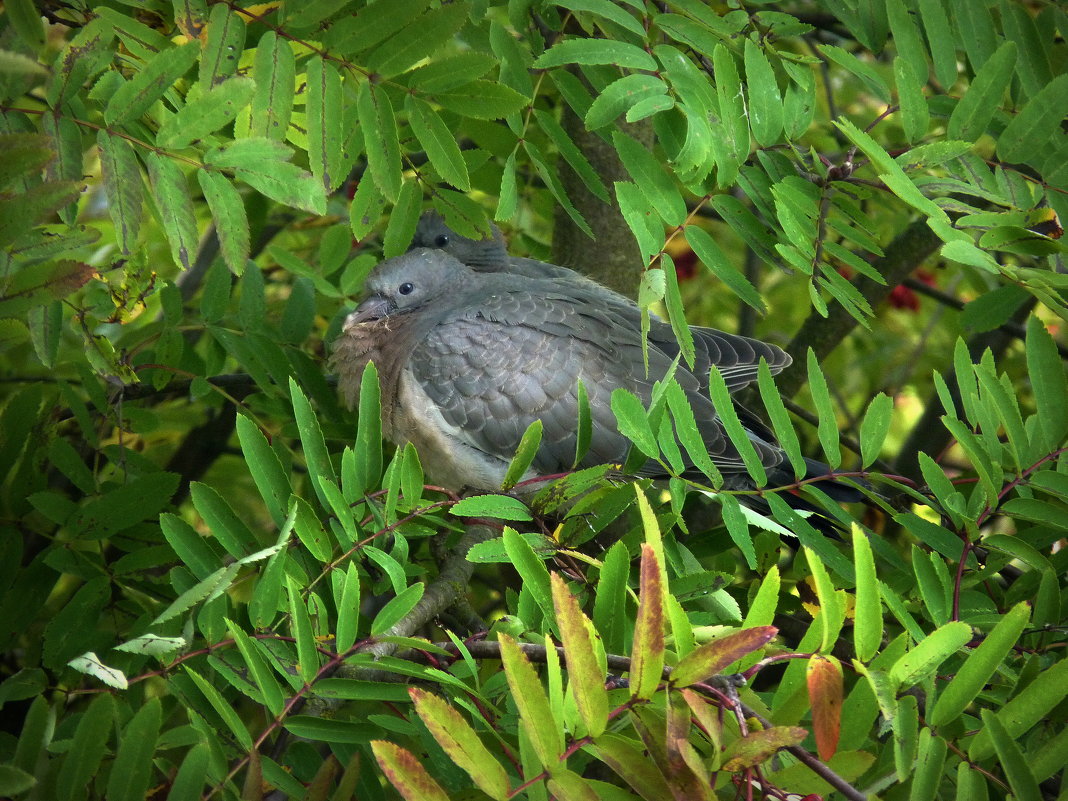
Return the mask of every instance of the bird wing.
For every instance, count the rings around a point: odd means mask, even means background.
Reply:
[[[695,362],[693,371],[704,384],[711,367],[716,367],[723,377],[728,389],[732,393],[747,386],[757,378],[759,362],[762,357],[767,361],[772,375],[778,374],[792,363],[792,358],[779,347],[762,341],[705,327],[691,326],[695,349]],[[680,349],[677,340],[669,324],[661,320],[654,320],[650,326],[650,342],[674,359]]]
[[[646,377],[639,331],[621,324],[617,317],[565,292],[546,292],[542,283],[536,288],[522,288],[522,280],[506,276],[472,302],[464,303],[430,330],[414,348],[408,363],[413,376],[438,410],[455,437],[492,458],[510,461],[526,428],[537,418],[543,422],[542,444],[532,467],[541,474],[570,470],[575,455],[579,406],[577,384],[581,380],[588,394],[592,421],[591,448],[580,466],[624,461],[630,444],[618,431],[610,405],[612,391],[622,386],[649,403],[654,381],[666,375],[672,360],[657,348],[649,348],[650,372]],[[693,406],[698,427],[714,463],[723,471],[742,472],[746,468],[722,428],[711,402],[697,391],[700,382],[683,368],[676,373]],[[778,449],[757,441],[762,458],[773,465],[782,459]]]

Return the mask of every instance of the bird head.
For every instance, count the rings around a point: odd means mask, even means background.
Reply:
[[[366,297],[346,319],[344,328],[414,311],[440,297],[470,272],[464,264],[441,250],[419,248],[383,262],[373,269],[366,283]]]
[[[461,235],[449,228],[442,216],[435,211],[427,211],[420,218],[410,250],[425,248],[441,250],[477,271],[498,271],[507,269],[509,258],[503,238],[497,226],[491,226],[492,234],[490,238],[476,240]]]

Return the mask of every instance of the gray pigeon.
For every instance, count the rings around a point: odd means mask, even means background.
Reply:
[[[363,368],[373,360],[381,375],[383,432],[396,444],[414,443],[429,477],[447,488],[498,491],[526,428],[537,418],[543,422],[543,438],[528,477],[557,474],[572,469],[576,451],[579,380],[588,393],[592,422],[592,443],[578,467],[625,462],[631,443],[619,433],[610,405],[613,390],[624,387],[649,404],[654,382],[669,373],[674,356],[650,343],[648,376],[644,366],[640,330],[570,282],[503,272],[479,273],[441,250],[420,248],[377,265],[367,281],[367,297],[348,318],[334,348],[332,366],[339,376],[339,390],[350,407],[356,403]],[[729,439],[700,379],[681,365],[674,374],[690,403],[703,443],[730,488],[752,487],[742,459]],[[784,453],[760,425],[748,434],[773,483],[791,483],[794,475],[784,467]],[[662,476],[661,466],[650,459],[638,472],[642,475]]]
[[[639,331],[641,323],[641,309],[634,301],[569,268],[533,259],[510,256],[499,229],[493,225],[491,238],[477,240],[462,236],[449,228],[442,217],[434,211],[427,211],[421,217],[410,249],[431,248],[442,250],[479,273],[505,273],[563,283],[560,289],[600,309],[602,313],[613,317],[620,326]],[[695,348],[695,363],[692,371],[705,387],[710,368],[716,365],[732,393],[741,389],[756,379],[760,358],[764,358],[774,376],[793,363],[791,357],[782,349],[761,341],[699,326],[690,326]],[[650,314],[649,344],[673,359],[679,354],[679,345],[671,325],[654,314]]]

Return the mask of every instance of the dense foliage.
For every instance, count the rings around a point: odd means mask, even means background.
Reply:
[[[700,0],[492,0],[34,2],[6,0],[0,22],[0,576],[1,701],[0,795],[19,799],[382,798],[681,799],[753,797],[1058,798],[1068,751],[1065,609],[1068,602],[1068,398],[1063,220],[1068,218],[1068,15],[1058,2],[927,0],[707,3]],[[371,266],[406,249],[421,211],[431,206],[470,236],[497,219],[517,253],[555,258],[594,273],[608,261],[633,265],[628,290],[667,317],[688,347],[685,320],[756,335],[788,347],[795,367],[751,394],[803,476],[802,452],[863,483],[869,503],[842,508],[808,483],[764,490],[769,516],[748,511],[707,464],[705,481],[623,482],[598,469],[568,476],[528,505],[506,494],[459,499],[425,484],[417,452],[382,446],[374,371],[367,372],[358,411],[340,409],[325,367],[329,346]],[[648,410],[631,396],[614,403],[621,431],[669,470],[704,462],[681,396],[667,384]],[[834,520],[841,536],[790,509],[780,495],[798,491]],[[730,424],[731,399],[714,374],[711,393]],[[535,428],[513,464],[518,477],[538,440]]]

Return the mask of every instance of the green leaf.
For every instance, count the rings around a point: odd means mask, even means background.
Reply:
[[[292,577],[287,575],[285,579],[289,601],[290,625],[297,649],[297,668],[301,677],[306,684],[312,683],[317,677],[320,667],[320,659],[307,605],[302,597],[301,590]]]
[[[346,55],[355,55],[377,44],[401,29],[411,20],[421,14],[429,4],[429,0],[396,0],[383,7],[373,3],[363,8],[353,16],[342,17],[328,28],[323,38],[324,45],[331,51]],[[321,5],[317,3],[302,7],[302,11]]]
[[[613,186],[622,215],[638,244],[643,259],[649,261],[661,252],[663,244],[663,231],[657,216],[644,196],[634,183],[623,181],[616,181]]]
[[[220,562],[220,556],[212,549],[209,539],[200,535],[182,518],[169,513],[160,515],[160,526],[167,541],[178,557],[197,579],[203,580],[216,571]]]
[[[942,626],[921,640],[909,651],[895,662],[890,671],[890,679],[903,688],[919,683],[932,674],[943,661],[959,651],[972,638],[971,627],[961,621],[953,621]]]
[[[560,124],[548,113],[540,109],[535,109],[534,113],[539,125],[553,142],[559,153],[582,179],[589,190],[597,197],[605,202],[609,200],[608,193],[601,178],[594,169],[584,154],[572,140]],[[510,219],[497,215],[495,219]]]
[[[1035,97],[1042,87],[1048,84],[1052,79],[1050,55],[1046,50],[1046,40],[1048,32],[1039,33],[1037,21],[1030,10],[1004,0],[1000,5],[1000,14],[1003,30],[1007,39],[1016,43],[1019,54],[1015,69],[1025,96]]]
[[[213,219],[223,258],[232,273],[237,276],[241,276],[248,260],[250,251],[250,229],[242,198],[230,180],[220,173],[205,169],[197,171],[197,177]]]
[[[893,399],[883,393],[878,393],[870,402],[861,424],[860,433],[862,460],[863,467],[868,467],[878,458],[889,431],[894,409]]]
[[[913,775],[910,801],[935,801],[939,796],[939,787],[942,780],[947,747],[946,741],[933,733],[930,728],[924,727],[919,732],[917,752],[917,761]]]
[[[1019,743],[1025,733],[1033,727],[1047,720],[1049,714],[1068,694],[1068,660],[1060,660],[1047,669],[1043,670],[1025,687],[994,713],[1009,738]],[[971,743],[968,757],[973,761],[986,760],[996,752],[991,731],[988,727],[980,730]]]
[[[523,502],[517,498],[505,495],[475,495],[461,500],[450,507],[450,513],[457,516],[468,517],[489,517],[502,520],[526,521],[533,519],[529,510]]]
[[[509,687],[519,713],[519,723],[528,737],[542,766],[555,768],[558,760],[563,751],[563,727],[554,716],[544,689],[532,665],[515,640],[505,634],[499,634],[501,658]]]
[[[314,559],[321,562],[329,562],[334,554],[330,538],[325,529],[321,520],[309,503],[299,496],[292,496],[295,514],[294,521],[294,530],[301,542],[308,550]],[[341,520],[344,527],[346,519],[350,521],[352,516],[348,509],[344,507],[343,511],[347,513]],[[346,528],[346,532],[352,540],[352,532]]]
[[[33,775],[10,764],[2,764],[0,768],[0,792],[7,797],[14,797],[36,786],[37,780]]]
[[[824,455],[832,470],[837,470],[842,463],[842,450],[838,443],[838,423],[831,400],[831,394],[827,387],[827,380],[820,369],[815,353],[812,348],[808,348],[808,387],[812,393],[812,399],[819,416],[819,425],[817,431]]]
[[[594,753],[629,785],[645,800],[673,798],[673,794],[664,775],[649,758],[648,754],[633,737],[607,732],[594,740]]]
[[[7,21],[24,44],[34,51],[40,50],[45,45],[45,33],[42,15],[32,0],[15,0],[4,3]]]
[[[975,142],[986,130],[987,126],[1000,106],[1005,92],[1013,76],[1013,71],[1017,58],[1017,44],[1006,40],[978,71],[967,91],[954,109],[950,117],[947,130],[950,139]]]
[[[256,688],[263,697],[264,704],[273,716],[279,717],[285,704],[285,697],[277,678],[268,666],[254,640],[227,617],[226,626],[249,670],[250,676]]]
[[[161,147],[181,149],[231,123],[250,102],[255,90],[255,85],[251,78],[235,76],[223,81],[180,109],[178,113],[168,118],[161,127],[156,140]]]
[[[206,26],[204,46],[200,57],[199,74],[199,83],[205,91],[236,73],[240,54],[244,49],[245,41],[245,24],[243,18],[228,6],[223,3],[212,7]]]
[[[1010,736],[996,714],[991,709],[982,708],[980,713],[984,726],[983,731],[988,731],[997,753],[999,763],[1003,768],[1014,798],[1020,801],[1041,801],[1044,796],[1032,769],[1017,741]]]
[[[949,684],[939,695],[929,718],[932,725],[939,726],[957,718],[979,693],[1015,645],[1030,619],[1030,610],[1027,603],[1021,602],[1011,609],[968,657]]]
[[[574,12],[585,12],[602,17],[643,38],[647,35],[641,23],[623,9],[619,5],[608,0],[554,0],[553,4]]]
[[[412,686],[408,691],[415,706],[416,712],[433,737],[455,764],[466,772],[478,788],[491,798],[503,801],[509,797],[510,784],[507,774],[503,767],[482,742],[475,731],[455,709],[435,694]]]
[[[841,595],[836,591],[828,573],[816,552],[805,546],[804,554],[816,586],[816,591],[819,608],[818,620],[822,631],[822,642],[819,650],[825,653],[831,653],[841,631],[845,616],[845,612]]]
[[[51,742],[55,727],[56,719],[55,712],[42,695],[36,695],[31,703],[25,717],[11,763],[8,767],[20,772],[24,771],[32,779],[40,758]],[[11,790],[0,790],[13,794],[17,791]],[[7,781],[19,778],[12,775]],[[4,780],[0,780],[0,786],[4,785]],[[8,701],[17,699],[7,698]]]
[[[180,801],[184,799],[193,799],[201,797],[205,782],[207,781],[210,752],[210,746],[205,742],[200,742],[190,748],[174,776],[168,796],[168,801]]]
[[[965,304],[960,317],[962,326],[976,333],[990,331],[1007,322],[1011,316],[1029,296],[1025,290],[1015,285],[1006,285],[985,293]]]
[[[921,139],[927,132],[930,116],[926,99],[923,94],[922,83],[915,79],[913,65],[900,56],[894,59],[895,84],[897,89],[903,129],[907,141],[911,144]]]
[[[413,71],[406,76],[406,81],[409,86],[430,93],[448,90],[466,84],[483,76],[499,63],[495,57],[487,52],[466,51],[435,60]]]
[[[657,211],[667,224],[675,226],[682,225],[687,216],[685,204],[679,191],[650,151],[633,139],[620,131],[613,131],[613,141],[620,158],[626,169],[650,204]]]
[[[391,78],[406,71],[438,50],[458,32],[467,20],[471,7],[465,2],[455,2],[429,11],[418,17],[413,16],[405,18],[407,25],[381,44],[366,57],[366,66],[369,71],[385,78]]]
[[[655,458],[659,452],[659,448],[656,437],[651,428],[646,410],[637,396],[623,388],[618,388],[613,391],[611,398],[611,408],[616,418],[619,431],[632,442],[647,456]]]
[[[768,483],[766,471],[754,446],[741,423],[724,378],[715,365],[710,373],[709,394],[725,431],[744,462],[750,475],[760,488]]]
[[[904,0],[890,0],[887,4],[887,15],[898,56],[907,66],[911,88],[918,89],[927,83],[928,72],[927,55],[918,26],[918,20],[914,18]],[[900,93],[903,86],[899,83],[898,88]]]
[[[140,118],[158,100],[193,66],[200,52],[199,42],[191,42],[186,44],[161,50],[129,81],[120,86],[110,98],[104,110],[104,119],[110,125],[122,124]]]
[[[377,486],[382,474],[382,442],[379,381],[377,369],[373,364],[369,364],[362,375],[359,402],[359,415],[355,447],[357,458],[357,477],[361,483],[350,492],[346,486],[346,496],[351,502],[373,487]]]
[[[109,778],[107,789],[107,799],[115,801],[140,801],[144,798],[154,771],[152,759],[162,720],[160,698],[152,698],[139,708],[123,731]]]
[[[222,694],[205,679],[186,664],[184,668],[186,673],[192,680],[212,708],[217,712],[241,746],[247,750],[253,750],[252,737],[231,704],[225,700]]]
[[[390,786],[398,791],[406,801],[424,800],[429,801],[449,801],[448,796],[438,783],[432,778],[409,751],[386,741],[372,740],[371,747],[377,761]]]
[[[252,74],[256,85],[256,90],[251,103],[248,136],[255,138],[267,138],[281,142],[285,140],[291,116],[295,89],[295,61],[291,45],[272,30],[267,30],[259,40],[257,44]]]
[[[668,87],[660,78],[642,73],[634,73],[615,80],[596,96],[586,113],[584,120],[587,130],[595,130],[612,122],[621,115],[640,102],[649,98],[667,95]]]
[[[296,421],[311,482],[318,498],[325,507],[330,505],[321,487],[321,479],[327,479],[336,484],[337,478],[326,447],[321,428],[308,400],[295,380],[291,377],[289,387]]]
[[[1035,315],[1030,315],[1027,321],[1026,354],[1028,373],[1034,392],[1039,425],[1044,435],[1045,447],[1051,449],[1059,447],[1068,431],[1068,406],[1063,401],[1068,395],[1068,380],[1053,339],[1041,321]]]
[[[338,614],[335,645],[338,653],[346,653],[352,648],[356,641],[360,615],[360,578],[358,569],[354,562],[349,562],[343,580],[341,597],[337,604]]]
[[[854,524],[852,528],[852,537],[856,582],[853,638],[858,660],[866,662],[875,656],[882,642],[884,626],[882,614],[881,597],[872,550],[866,535],[860,527]]]
[[[859,79],[884,103],[889,103],[891,99],[891,93],[889,88],[878,72],[870,65],[862,61],[851,53],[837,46],[824,44],[819,44],[816,49],[824,56]]]
[[[508,491],[520,481],[527,472],[537,454],[541,442],[543,422],[539,419],[535,419],[528,427],[521,439],[515,455],[510,463],[504,480],[501,486],[503,491]]]
[[[387,199],[396,202],[401,188],[401,162],[397,128],[392,106],[386,93],[378,87],[366,81],[361,83],[357,92],[357,107],[359,122],[364,138],[365,151],[371,176]]]
[[[434,99],[446,109],[465,117],[482,120],[493,120],[500,119],[524,108],[531,102],[528,98],[511,88],[500,83],[486,80],[476,80],[464,85],[436,93]]]
[[[497,210],[494,215],[494,220],[499,221],[511,220],[515,216],[518,206],[518,194],[516,170],[516,153],[513,149],[507,157],[502,173]]]
[[[348,176],[343,164],[345,160],[343,155],[345,126],[342,113],[343,103],[341,75],[334,64],[315,55],[307,64],[306,80],[308,85],[307,110],[308,154],[313,175],[323,184],[324,191],[328,194],[338,188]]]
[[[605,729],[609,715],[608,696],[605,688],[606,672],[597,657],[592,634],[592,624],[582,611],[577,599],[572,595],[563,579],[555,572],[551,576],[551,587],[557,621],[565,654],[569,679],[569,686],[589,736],[598,737]]]
[[[186,177],[174,161],[154,153],[146,153],[144,157],[148,170],[154,200],[159,211],[175,263],[184,270],[191,268],[198,246],[197,226]]]
[[[569,64],[596,65],[610,65],[620,68],[630,68],[654,72],[657,68],[655,60],[643,49],[635,45],[624,42],[605,39],[567,39],[556,44],[537,58],[532,65],[536,69],[545,69]]]
[[[318,214],[325,214],[326,206],[325,194],[322,186],[310,173],[287,161],[294,155],[292,149],[280,142],[264,138],[245,138],[208,152],[205,157],[206,162],[221,168],[233,168],[237,177],[268,197],[281,203]]]
[[[266,507],[276,525],[281,526],[286,517],[286,507],[291,491],[289,480],[275,452],[257,425],[247,415],[238,414],[236,421],[236,428],[243,455]]]
[[[408,94],[405,104],[412,129],[434,168],[443,179],[462,191],[470,191],[470,179],[465,161],[453,134],[437,112],[428,103]]]
[[[197,511],[211,530],[213,535],[232,557],[240,559],[257,549],[257,544],[254,536],[244,521],[235,513],[230,505],[214,488],[199,482],[192,482],[190,486],[190,496]]]
[[[664,598],[666,591],[663,573],[653,547],[648,543],[642,543],[639,600],[634,632],[634,641],[630,668],[631,694],[633,699],[648,699],[652,697],[661,681],[664,663],[665,647]]]
[[[129,686],[129,681],[124,673],[103,663],[93,651],[88,651],[67,662],[67,666],[81,673],[88,675],[117,690],[126,690]]]
[[[927,42],[934,65],[935,76],[942,86],[949,87],[955,83],[957,76],[957,59],[954,38],[950,25],[950,21],[942,0],[918,0],[918,15],[924,26]]]
[[[59,769],[56,790],[57,801],[74,801],[85,797],[86,789],[97,774],[112,732],[115,713],[115,702],[110,694],[100,694],[92,701],[78,722],[67,755]]]
[[[526,151],[538,174],[549,189],[554,199],[560,204],[576,226],[592,239],[594,238],[593,232],[585,220],[567,195],[557,171],[546,159],[538,147],[531,141],[524,139],[523,144]]]
[[[505,526],[503,534],[504,546],[510,560],[522,579],[524,591],[529,592],[548,621],[553,621],[553,628],[556,629],[550,578],[544,563],[525,539],[512,528]]]
[[[1068,102],[1068,75],[1059,75],[1041,89],[1009,123],[997,141],[997,155],[1005,161],[1019,161],[1030,162],[1042,148],[1048,144],[1052,136],[1060,131],[1061,111]]]
[[[723,141],[722,153],[716,154],[717,172],[717,185],[723,187],[734,183],[739,168],[746,160],[750,151],[749,127],[737,65],[731,52],[722,44],[717,44],[713,52],[713,63],[716,79],[716,90],[719,107],[718,116],[722,129],[713,128],[712,135]]]
[[[94,498],[83,505],[67,523],[80,539],[98,539],[111,536],[127,529],[144,520],[155,517],[162,509],[168,505],[178,486],[179,477],[176,473],[161,472],[144,475]]]
[[[744,63],[749,101],[749,122],[758,145],[762,147],[769,147],[777,142],[783,130],[783,106],[774,71],[763,50],[751,38],[746,38],[744,45]]]
[[[692,368],[695,360],[695,348],[693,335],[687,322],[679,289],[676,269],[669,255],[664,253],[661,260],[661,267],[665,280],[665,289],[664,300],[672,330],[685,363]],[[668,442],[674,447],[673,438],[669,438]]]
[[[423,596],[425,585],[420,581],[406,588],[385,604],[373,620],[370,630],[373,637],[387,633],[416,606]]]
[[[627,633],[625,623],[627,580],[629,572],[629,554],[625,545],[617,540],[605,554],[599,571],[593,610],[593,621],[595,630],[600,634],[606,650],[612,653],[622,653],[626,648]]]
[[[392,258],[405,252],[412,241],[418,224],[421,202],[421,189],[418,181],[404,180],[402,184],[392,213],[389,218],[383,242],[383,257]]]
[[[716,242],[706,231],[695,225],[688,225],[685,230],[686,239],[704,265],[721,281],[744,302],[762,314],[767,313],[767,307],[759,291],[730,261]]]
[[[666,388],[666,398],[674,423],[675,434],[685,449],[690,461],[707,476],[714,486],[722,485],[722,477],[712,460],[697,425],[693,410],[684,392],[673,377]]]

